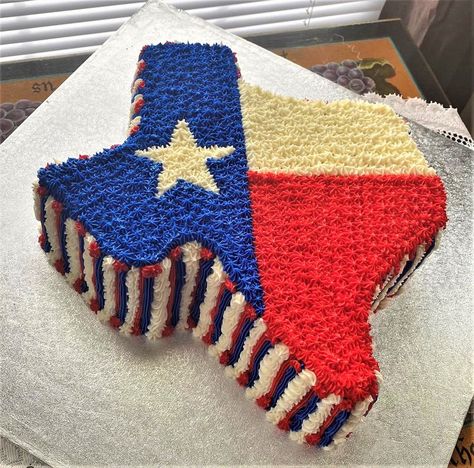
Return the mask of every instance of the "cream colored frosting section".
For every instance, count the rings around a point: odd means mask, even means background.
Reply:
[[[412,174],[435,175],[434,170],[430,168],[408,133],[408,125],[388,106],[360,101],[344,100],[327,103],[320,101],[307,101],[275,95],[258,87],[247,84],[240,80],[241,101],[249,167],[251,171],[303,174],[352,175],[387,174]]]
[[[154,340],[160,338],[166,326],[167,314],[167,306],[171,292],[170,274],[171,266],[171,261],[169,258],[165,258],[161,263],[162,272],[155,278],[154,287],[153,300],[151,306],[151,318],[146,335],[149,339]]]

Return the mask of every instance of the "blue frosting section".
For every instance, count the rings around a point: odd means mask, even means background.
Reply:
[[[150,322],[151,316],[151,306],[153,299],[154,289],[154,278],[146,278],[143,282],[143,298],[142,313],[140,321],[140,330],[142,334],[145,334],[148,328]]]
[[[96,261],[94,266],[95,278],[95,284],[97,295],[98,305],[99,303],[99,309],[103,309],[105,300],[104,296],[103,279],[103,271],[102,267],[104,256],[102,252],[100,256]]]
[[[140,130],[117,148],[104,150],[87,160],[70,159],[61,165],[53,165],[39,171],[39,183],[47,188],[53,197],[63,203],[68,216],[81,221],[97,240],[103,252],[130,265],[139,266],[156,263],[168,255],[169,249],[195,239],[218,255],[231,279],[260,315],[263,310],[263,298],[254,249],[250,202],[247,177],[247,164],[236,68],[232,51],[227,46],[191,44],[164,44],[147,47],[141,54],[146,65],[141,75],[145,83],[142,93],[145,103],[140,113],[141,119]],[[157,179],[163,168],[162,164],[134,154],[138,150],[143,150],[152,146],[168,146],[174,128],[180,119],[185,119],[199,146],[234,146],[235,152],[221,159],[208,159],[207,166],[220,191],[216,193],[182,180],[161,196],[157,197]]]
[[[126,278],[127,272],[120,272],[118,276],[118,284],[120,300],[120,308],[117,314],[122,325],[124,323],[127,311],[127,291]]]
[[[178,259],[176,263],[176,279],[175,283],[173,303],[172,307],[171,326],[175,328],[179,320],[179,313],[181,301],[182,289],[184,282],[186,271],[186,266],[182,259]]]
[[[196,325],[199,321],[200,313],[200,304],[203,302],[206,290],[207,290],[207,278],[211,271],[214,261],[213,259],[209,260],[200,260],[200,269],[198,282],[196,288],[194,301],[193,301],[190,312],[190,316]]]
[[[66,246],[66,232],[65,225],[66,217],[64,212],[62,212],[61,215],[61,229],[60,236],[61,248],[62,256],[64,264],[64,269],[65,273],[69,273],[70,269],[69,262],[69,257],[67,253]]]
[[[82,236],[78,236],[79,240],[79,254],[81,258],[83,258],[84,248],[84,239]],[[83,279],[82,278],[81,287],[81,292],[83,293],[88,291],[88,287],[87,282]]]

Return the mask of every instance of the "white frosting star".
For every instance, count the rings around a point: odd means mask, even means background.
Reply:
[[[145,150],[137,150],[135,155],[147,157],[156,162],[160,162],[164,167],[158,177],[158,196],[162,195],[176,184],[178,180],[184,180],[210,191],[218,193],[219,189],[216,184],[212,175],[209,171],[206,163],[208,158],[222,158],[230,154],[235,151],[234,146],[220,147],[214,146],[207,148],[198,146],[196,141],[185,120],[179,120],[172,134],[171,140],[168,146],[154,147],[150,147]]]

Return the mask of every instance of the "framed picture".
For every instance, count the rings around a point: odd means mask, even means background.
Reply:
[[[359,94],[375,92],[381,95],[398,94],[405,98],[419,97],[429,101],[435,101],[449,107],[449,101],[424,58],[399,20],[386,20],[377,22],[323,29],[317,29],[281,34],[253,37],[247,39],[327,78]]]
[[[1,76],[0,89],[1,93],[0,112],[0,144],[31,115],[40,104],[60,86],[74,70],[87,59],[89,55],[76,55],[70,57],[33,60],[6,63],[1,65]]]
[[[451,104],[422,55],[399,20],[386,20],[377,22],[323,29],[308,29],[303,31],[245,38],[360,94],[372,91],[382,95],[394,93],[406,97],[420,97],[428,101],[435,101],[447,106]],[[89,57],[89,55],[75,55],[67,57],[42,59],[1,64],[1,82],[0,123],[1,129],[0,142],[7,138],[59,85]]]

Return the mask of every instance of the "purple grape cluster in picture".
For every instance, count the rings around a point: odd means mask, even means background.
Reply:
[[[0,104],[0,128],[1,132],[0,137],[0,144],[18,127],[24,122],[28,116],[32,114],[41,103],[40,101],[33,101],[26,99],[22,99],[14,103],[6,102]]]
[[[364,94],[375,90],[376,83],[372,78],[365,76],[363,70],[359,67],[357,62],[353,60],[345,60],[339,63],[333,61],[323,65],[316,65],[310,68],[312,71],[358,94]]]

